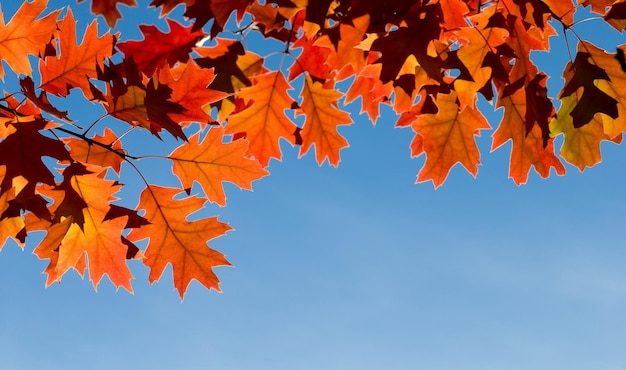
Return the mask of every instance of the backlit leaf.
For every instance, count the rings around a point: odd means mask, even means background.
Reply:
[[[145,217],[151,223],[133,231],[127,236],[130,241],[137,241],[146,238],[150,239],[146,250],[144,263],[150,268],[149,281],[153,282],[159,280],[168,264],[172,265],[175,286],[182,299],[191,280],[196,279],[206,287],[220,291],[219,280],[212,270],[214,267],[230,265],[223,254],[210,248],[206,243],[210,240],[222,235],[231,230],[230,226],[217,220],[217,217],[206,218],[193,221],[185,220],[189,215],[201,208],[205,201],[195,196],[176,200],[174,196],[178,194],[180,190],[155,186],[148,186],[142,193],[138,208],[146,210]]]
[[[0,10],[0,56],[11,68],[18,75],[23,74],[29,76],[33,73],[28,57],[30,55],[43,56],[47,45],[51,40],[56,28],[56,21],[59,14],[60,10],[52,12],[42,18],[37,19],[47,6],[49,0],[35,0],[29,3],[24,2],[10,21],[5,24],[2,12]],[[2,64],[0,62],[0,78],[4,79],[4,72]]]
[[[224,131],[221,127],[212,127],[205,138],[200,142],[199,135],[195,135],[168,156],[174,163],[173,171],[180,179],[184,188],[190,189],[194,181],[198,181],[202,187],[208,199],[222,206],[226,206],[226,198],[223,187],[223,182],[230,182],[246,190],[252,190],[252,182],[269,174],[257,161],[245,157],[248,147],[247,140],[238,140],[228,143],[223,143]]]

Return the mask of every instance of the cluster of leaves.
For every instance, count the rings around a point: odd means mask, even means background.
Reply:
[[[11,237],[22,245],[30,231],[46,231],[46,235],[33,252],[40,258],[49,260],[47,285],[59,280],[71,268],[84,275],[86,268],[95,287],[106,273],[114,285],[132,291],[128,259],[140,259],[150,270],[149,281],[158,280],[168,264],[172,264],[175,286],[182,297],[192,278],[209,288],[220,289],[212,267],[230,264],[221,253],[207,246],[207,242],[231,229],[215,217],[189,221],[185,218],[209,201],[225,207],[224,181],[249,190],[253,181],[265,176],[271,159],[281,160],[280,140],[299,146],[300,156],[314,149],[317,162],[338,166],[341,149],[349,146],[337,126],[352,124],[351,116],[339,106],[356,100],[374,123],[379,118],[381,104],[389,104],[398,115],[396,126],[413,128],[412,156],[425,155],[426,161],[417,178],[440,186],[457,162],[475,176],[481,159],[474,137],[491,127],[476,106],[479,95],[505,109],[503,117],[493,135],[493,150],[512,140],[510,175],[517,184],[526,182],[531,167],[542,177],[566,171],[554,148],[554,136],[564,134],[560,157],[582,169],[600,161],[600,141],[620,142],[626,123],[626,78],[623,53],[611,54],[580,38],[574,29],[574,12],[585,5],[620,32],[626,28],[626,0],[579,0],[579,4],[560,0],[381,0],[152,0],[165,17],[180,4],[189,25],[167,18],[168,32],[151,25],[140,25],[143,40],[125,41],[122,35],[98,34],[95,20],[79,40],[72,10],[47,10],[47,0],[26,1],[6,25],[0,13],[0,57],[20,79],[20,92],[6,93],[0,104],[0,247]],[[127,132],[117,133],[104,125],[112,120],[128,123],[128,130],[142,130],[151,136],[171,135],[182,144],[162,158],[181,181],[177,189],[146,182],[135,163],[144,158],[128,152]],[[547,76],[530,59],[532,50],[549,51],[548,37],[556,35],[555,24],[578,39],[578,51],[564,69],[565,84],[558,97],[558,113],[546,87]],[[79,92],[88,100],[103,107],[105,115],[86,128],[78,127],[56,102],[69,96],[70,91]],[[146,184],[135,210],[118,204],[115,195],[124,185],[110,178],[119,174],[123,163],[137,171]],[[112,29],[121,16],[117,5],[137,6],[134,0],[92,0],[92,12],[103,16]],[[279,47],[280,65],[271,69],[267,61],[274,49],[261,56],[250,49],[245,41],[255,36]],[[194,182],[202,188],[201,194],[189,196]],[[304,117],[301,127],[287,110]],[[135,244],[142,239],[150,239],[143,251]],[[39,74],[34,76],[31,61],[38,63]],[[104,128],[102,135],[92,133],[95,126]],[[347,89],[336,88],[341,81]],[[210,46],[201,46],[210,37]]]

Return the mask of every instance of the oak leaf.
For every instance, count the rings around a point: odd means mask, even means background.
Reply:
[[[366,64],[365,51],[358,47],[365,37],[367,29],[369,25],[369,15],[365,15],[352,19],[351,25],[343,23],[339,25],[339,38],[335,46],[332,39],[326,34],[315,41],[317,45],[324,46],[332,50],[325,62],[331,70],[337,70],[336,80],[342,80],[353,74],[359,74]]]
[[[527,183],[530,168],[534,167],[537,173],[544,178],[549,176],[551,168],[555,168],[557,175],[565,175],[565,168],[558,158],[554,153],[553,139],[544,140],[542,129],[536,124],[532,125],[531,131],[527,130],[526,116],[527,106],[526,93],[524,89],[518,89],[513,94],[498,99],[498,107],[504,107],[504,114],[499,126],[493,134],[492,150],[496,149],[508,141],[512,140],[512,145],[509,170],[509,175],[517,185]]]
[[[605,14],[604,18],[608,24],[609,24],[619,31],[621,32],[626,30],[626,2],[623,1],[613,4],[609,11]]]
[[[32,70],[28,55],[43,56],[47,46],[51,41],[53,34],[56,30],[56,20],[61,10],[54,11],[42,18],[37,19],[46,8],[49,0],[35,0],[31,2],[24,2],[9,22],[5,25],[3,13],[0,10],[0,56],[11,68],[17,75],[24,74],[29,76],[32,75]],[[4,80],[4,69],[0,62],[0,78]]]
[[[288,79],[290,82],[303,73],[307,72],[317,80],[321,81],[325,81],[330,71],[329,66],[325,63],[331,53],[329,48],[317,45],[315,37],[310,39],[303,35],[294,42],[292,48],[299,48],[303,49],[290,69]]]
[[[162,67],[165,62],[171,67],[180,62],[186,63],[190,57],[190,53],[198,41],[202,39],[205,35],[202,30],[192,31],[192,26],[186,27],[173,20],[168,18],[167,23],[169,28],[169,32],[165,33],[159,30],[156,26],[150,25],[140,25],[140,29],[144,37],[142,41],[129,41],[118,43],[117,48],[124,53],[127,58],[132,57],[138,67],[139,71],[148,76],[152,76],[156,70]]]
[[[313,81],[311,77],[307,73],[301,95],[302,99],[301,113],[305,115],[305,122],[300,133],[302,140],[299,156],[306,154],[313,144],[315,147],[317,164],[321,165],[327,158],[331,166],[338,166],[340,159],[339,153],[342,148],[348,147],[348,143],[344,137],[338,133],[337,126],[342,125],[347,125],[352,123],[349,114],[337,108],[337,102],[342,94],[332,89],[325,88],[321,83]]]
[[[421,137],[420,143],[412,155],[420,155],[422,150],[426,153],[426,162],[418,175],[417,182],[432,180],[435,187],[441,186],[447,177],[450,170],[456,163],[460,163],[475,177],[480,163],[480,154],[474,136],[479,136],[480,130],[491,128],[487,121],[477,109],[469,105],[461,109],[455,91],[447,95],[438,94],[435,101],[439,112],[435,114],[423,114],[418,116],[412,126],[415,132]]]
[[[61,111],[51,104],[45,91],[42,91],[37,95],[35,86],[34,81],[28,76],[23,79],[20,79],[20,85],[25,96],[40,109],[50,114],[59,118],[67,121],[71,121],[68,116],[68,111]]]
[[[186,122],[199,122],[203,128],[206,123],[215,122],[207,112],[210,108],[210,104],[221,100],[227,97],[227,94],[209,87],[215,77],[213,70],[200,68],[192,61],[186,64],[182,64],[171,70],[167,65],[162,69],[159,75],[159,83],[167,86],[172,89],[170,100],[175,103],[181,105],[184,109],[183,113],[172,112],[168,114],[174,121],[179,123]]]
[[[247,140],[238,140],[228,143],[223,143],[224,129],[220,127],[212,127],[208,132],[205,138],[200,143],[200,136],[197,134],[189,138],[189,142],[185,143],[171,153],[168,158],[174,162],[173,173],[178,176],[188,193],[194,181],[200,183],[208,199],[222,206],[226,206],[226,198],[223,187],[223,182],[230,182],[246,190],[252,190],[252,182],[269,174],[257,161],[245,157],[248,147]]]
[[[610,6],[611,6],[617,1],[615,0],[577,0],[577,4],[581,4],[584,6],[591,6],[592,10],[593,11],[602,15],[606,14]]]
[[[229,117],[226,127],[226,134],[233,134],[244,133],[250,144],[248,154],[254,156],[263,167],[267,166],[271,158],[282,159],[282,153],[279,146],[279,139],[285,139],[293,145],[295,141],[294,133],[297,127],[285,113],[286,108],[292,107],[295,103],[288,93],[291,88],[280,71],[274,71],[254,77],[255,85],[241,89],[238,95],[242,98],[253,102],[251,106]]]
[[[40,61],[41,83],[41,88],[49,93],[59,96],[68,96],[70,88],[80,88],[87,98],[94,98],[88,78],[97,78],[97,67],[102,68],[104,60],[113,54],[113,36],[107,32],[99,38],[97,24],[94,20],[87,28],[81,44],[77,47],[76,24],[72,11],[69,9],[59,28],[59,34],[60,56],[50,56]]]
[[[161,7],[161,11],[160,16],[162,17],[167,14],[171,12],[176,6],[181,5],[189,6],[193,4],[196,0],[152,0],[149,6],[157,7]]]
[[[122,16],[117,7],[118,4],[124,4],[130,6],[136,6],[137,4],[135,0],[92,0],[91,8],[91,12],[98,15],[103,15],[109,27],[111,28],[115,27],[117,20],[121,18]],[[78,0],[78,4],[84,1],[86,0]]]
[[[600,77],[594,80],[594,86],[597,86],[596,96],[594,98],[593,103],[586,102],[581,102],[582,96],[579,100],[579,103],[593,106],[593,110],[603,115],[603,119],[604,131],[610,138],[614,138],[626,130],[626,73],[622,70],[618,61],[613,53],[608,53],[588,42],[582,41],[579,45],[579,52],[587,53],[587,61],[592,65],[596,66],[605,73],[608,78],[604,78]],[[617,102],[617,114],[612,110],[608,109],[607,103],[610,102],[602,94],[606,94]],[[602,106],[596,104],[600,101],[598,97],[601,97]],[[592,74],[598,76],[594,67]],[[576,89],[576,94],[580,91]]]
[[[381,68],[381,64],[369,64],[364,67],[356,77],[350,88],[346,91],[344,104],[349,104],[359,97],[361,98],[361,113],[366,112],[371,121],[375,124],[380,114],[379,106],[381,102],[389,104],[391,96],[394,90],[391,82],[384,84],[379,79]]]
[[[221,291],[219,287],[219,280],[212,270],[214,267],[230,265],[223,254],[208,247],[206,243],[210,240],[222,235],[232,229],[228,225],[219,221],[214,217],[190,221],[185,220],[189,215],[202,207],[205,200],[194,196],[181,199],[174,198],[180,191],[176,189],[150,185],[142,192],[138,209],[145,209],[145,218],[151,223],[138,229],[133,229],[127,238],[134,242],[147,238],[150,239],[144,254],[144,263],[150,268],[149,281],[153,282],[159,280],[168,263],[172,265],[175,286],[182,299],[191,280],[196,279],[207,288]]]
[[[181,105],[171,100],[172,90],[169,86],[158,83],[158,77],[154,76],[144,83],[142,76],[131,58],[123,63],[124,78],[120,75],[116,75],[114,79],[107,84],[107,89],[105,98],[107,103],[105,107],[109,114],[132,125],[138,125],[148,130],[154,135],[158,137],[160,132],[164,129],[177,138],[187,139],[181,126],[171,118],[170,114],[181,114],[186,109]]]
[[[54,175],[43,161],[43,157],[50,157],[60,161],[71,161],[71,157],[65,148],[62,142],[48,137],[41,134],[40,130],[45,129],[47,122],[43,120],[40,119],[29,122],[10,123],[14,126],[15,131],[6,137],[0,144],[0,165],[6,166],[6,174],[0,186],[0,193],[12,188],[12,184],[13,178],[20,176],[24,177],[33,186],[38,183],[44,183],[50,185],[55,185]]]
[[[465,27],[458,29],[453,33],[463,41],[463,47],[459,49],[458,54],[459,58],[467,68],[472,78],[471,80],[457,79],[453,82],[462,108],[469,104],[474,104],[477,96],[477,92],[490,81],[493,68],[486,59],[490,52],[497,49],[497,47],[503,44],[509,35],[509,31],[505,28],[499,27],[497,23],[492,20],[498,16],[494,16],[496,10],[496,6],[490,6],[480,13],[469,18],[474,27]]]
[[[577,94],[572,94],[561,99],[561,106],[555,118],[550,124],[550,128],[553,135],[563,134],[564,140],[560,150],[560,155],[568,162],[578,167],[581,172],[587,167],[591,167],[600,162],[602,158],[599,144],[603,141],[611,141],[619,144],[622,140],[622,134],[612,138],[604,133],[603,115],[594,115],[589,122],[580,127],[576,127],[571,113],[579,105]]]
[[[84,140],[76,138],[65,138],[63,141],[69,146],[71,155],[74,160],[89,164],[105,167],[111,167],[119,176],[125,152],[120,141],[115,133],[108,128],[105,128],[103,135],[95,135],[89,140]]]
[[[576,95],[574,105],[568,103],[568,116],[570,116],[574,127],[578,128],[587,124],[596,114],[601,113],[608,116],[613,119],[618,118],[618,113],[617,100],[612,97],[600,89],[597,85],[596,80],[603,80],[607,82],[611,82],[611,79],[605,70],[595,64],[589,63],[592,55],[583,51],[579,51],[573,63],[569,62],[564,72],[565,84],[558,97],[564,97]]]
[[[122,233],[127,223],[126,217],[120,217],[112,219],[104,219],[110,208],[110,202],[116,199],[113,195],[118,191],[121,185],[113,181],[104,179],[104,171],[97,173],[92,173],[80,165],[76,170],[72,170],[72,165],[65,170],[72,172],[66,179],[71,189],[64,189],[63,201],[55,211],[55,216],[60,212],[67,214],[66,218],[61,217],[57,223],[65,226],[55,228],[48,239],[44,239],[43,244],[40,250],[42,256],[51,257],[51,265],[55,268],[48,280],[59,280],[61,276],[71,268],[80,267],[82,258],[87,257],[90,278],[95,289],[105,273],[113,283],[116,287],[123,287],[132,293],[131,281],[132,275],[126,263],[126,256],[128,248],[122,241]],[[72,197],[72,193],[80,197],[82,204],[77,204],[71,199],[72,205],[63,207],[68,196]],[[58,248],[58,257],[50,253]],[[80,221],[74,218],[80,210]],[[76,269],[82,274],[82,270]]]
[[[44,271],[47,276],[46,283],[47,288],[55,282],[60,282],[62,277],[67,271],[62,271],[57,268],[60,246],[74,220],[69,217],[58,223],[51,225],[45,225],[46,235],[32,252],[41,260],[49,260],[48,265]],[[84,270],[86,266],[84,254],[74,265],[74,269],[82,276],[84,276]],[[31,231],[36,229],[28,229]]]
[[[214,22],[211,28],[211,36],[213,37],[222,30],[229,18],[232,12],[236,10],[236,16],[238,23],[242,19],[245,9],[252,0],[196,0],[192,3],[187,5],[187,11],[183,14],[187,17],[196,19],[192,30],[199,30],[213,18]],[[187,1],[182,2],[187,3]]]

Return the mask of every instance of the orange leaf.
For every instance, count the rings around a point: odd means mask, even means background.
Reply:
[[[63,140],[70,148],[70,153],[73,159],[81,162],[100,166],[113,168],[118,175],[120,174],[121,165],[124,159],[113,151],[124,153],[121,143],[114,132],[108,128],[105,128],[103,135],[96,135],[91,139],[106,146],[110,146],[111,150],[101,146],[93,144],[88,141],[75,138],[64,138]]]
[[[325,63],[329,56],[331,51],[330,48],[318,46],[315,38],[307,38],[304,34],[293,43],[292,48],[303,48],[295,63],[290,68],[288,80],[292,81],[302,73],[307,72],[319,80],[325,80],[329,73],[329,66]]]
[[[98,174],[94,173],[79,174],[72,176],[69,181],[74,192],[80,196],[85,205],[82,209],[81,221],[71,216],[63,220],[53,228],[43,242],[37,253],[42,258],[50,258],[49,275],[48,282],[59,280],[63,274],[71,268],[76,268],[81,274],[81,259],[87,257],[90,277],[95,289],[101,280],[104,274],[108,275],[112,283],[117,287],[123,287],[132,293],[131,281],[132,275],[126,263],[126,256],[128,248],[122,241],[121,235],[126,226],[126,217],[120,217],[112,219],[104,219],[110,208],[110,201],[117,199],[113,195],[122,186],[115,182],[103,179],[105,171]],[[58,248],[58,257],[51,252]],[[71,195],[69,191],[64,194],[66,198]],[[67,226],[68,218],[72,224]]]
[[[544,178],[549,176],[551,167],[554,167],[558,175],[565,175],[565,169],[560,161],[554,154],[553,139],[544,140],[541,127],[536,123],[532,125],[532,129],[527,132],[526,125],[526,114],[527,106],[525,89],[518,89],[514,94],[498,99],[498,107],[504,107],[504,115],[499,127],[493,134],[492,151],[496,149],[509,140],[512,140],[512,146],[509,171],[509,175],[517,185],[527,183],[530,168],[534,167],[538,174]]]
[[[352,25],[344,24],[339,24],[339,32],[340,36],[335,48],[333,42],[327,34],[316,41],[316,44],[326,46],[332,50],[326,61],[331,70],[338,70],[337,80],[341,80],[353,74],[358,74],[362,70],[366,63],[364,50],[357,47],[365,37],[366,32],[369,25],[369,14],[352,19]]]
[[[17,74],[32,75],[32,69],[29,61],[28,54],[32,55],[43,56],[47,45],[51,41],[53,34],[56,30],[56,20],[61,10],[57,10],[40,19],[35,20],[47,6],[49,0],[35,0],[32,2],[24,2],[20,7],[8,24],[5,25],[2,12],[0,10],[0,54],[2,58],[11,68]],[[0,66],[0,78],[4,79],[4,71],[1,63]]]
[[[226,127],[226,134],[245,133],[246,137],[251,143],[247,153],[253,156],[260,162],[263,167],[267,166],[271,158],[282,159],[282,154],[279,144],[279,138],[285,139],[293,145],[295,141],[295,133],[297,126],[285,115],[285,109],[295,104],[287,92],[292,89],[281,72],[270,72],[254,77],[256,84],[250,87],[244,88],[238,94],[241,98],[254,101],[251,106],[229,117]]]
[[[225,98],[228,94],[208,88],[208,87],[215,78],[215,74],[212,69],[204,69],[197,67],[194,62],[186,64],[182,64],[171,70],[166,65],[161,71],[159,77],[159,83],[169,86],[172,90],[170,100],[181,105],[186,110],[182,113],[170,113],[169,116],[176,122],[199,122],[204,129],[206,122],[215,122],[206,112],[203,108],[212,103]]]
[[[583,6],[591,6],[592,10],[593,11],[602,15],[606,14],[607,8],[617,1],[615,0],[577,0],[578,4],[583,4]]]
[[[321,165],[327,157],[329,162],[332,166],[337,166],[340,160],[339,152],[343,148],[349,146],[345,138],[338,133],[337,126],[351,124],[352,122],[348,113],[342,111],[337,108],[337,101],[343,94],[333,89],[325,89],[321,83],[312,81],[311,77],[307,73],[302,92],[302,112],[305,116],[305,123],[300,133],[302,140],[299,156],[304,156],[314,143],[316,147],[316,159],[318,164]]]
[[[175,286],[182,299],[191,280],[196,279],[206,287],[221,291],[219,287],[219,280],[211,269],[216,266],[230,265],[222,253],[214,250],[207,246],[207,241],[222,235],[231,230],[230,226],[217,220],[217,216],[188,222],[185,217],[203,207],[204,200],[194,196],[181,199],[172,199],[180,190],[149,185],[142,193],[138,208],[146,210],[145,216],[150,223],[138,229],[133,229],[128,236],[129,240],[136,241],[150,237],[148,246],[146,250],[144,263],[150,268],[149,281],[153,282],[159,280],[168,263],[172,265]]]
[[[157,131],[159,130],[153,129],[148,117],[147,107],[145,102],[146,98],[146,90],[138,86],[128,86],[126,91],[121,96],[114,96],[113,93],[107,94],[107,100],[109,104],[106,107],[108,112],[114,117],[132,124],[137,124],[151,131]]]
[[[477,97],[477,93],[490,79],[492,75],[492,68],[485,64],[485,57],[504,42],[509,33],[506,29],[497,27],[488,27],[491,18],[496,10],[496,6],[490,6],[480,13],[470,18],[474,27],[466,27],[459,30],[455,31],[455,35],[468,42],[458,50],[458,57],[467,68],[472,77],[472,81],[461,79],[455,79],[454,85],[457,92],[461,107],[474,103]]]
[[[461,163],[472,175],[476,176],[480,162],[480,153],[473,136],[479,136],[480,129],[490,129],[488,122],[477,109],[469,105],[460,110],[456,94],[453,90],[450,94],[437,94],[436,102],[439,111],[435,114],[424,114],[418,116],[412,127],[421,138],[420,148],[426,153],[426,162],[418,175],[417,182],[432,180],[435,187],[439,187],[445,181],[451,168],[457,163]]]
[[[60,282],[63,275],[66,271],[60,271],[57,267],[59,256],[60,246],[69,230],[70,226],[72,225],[73,219],[72,217],[67,217],[62,222],[51,225],[47,225],[46,229],[47,233],[46,235],[33,252],[39,259],[48,259],[49,261],[48,265],[44,271],[47,275],[46,284],[46,288],[55,282]],[[74,267],[81,276],[83,276],[85,267],[85,260],[83,255],[79,262],[75,263]]]
[[[89,99],[93,98],[88,78],[97,78],[97,66],[103,68],[103,61],[112,55],[113,47],[113,36],[108,33],[99,38],[97,24],[94,20],[86,29],[81,45],[77,47],[76,28],[76,22],[69,8],[67,14],[59,26],[60,32],[59,36],[60,56],[56,57],[47,57],[40,62],[40,67],[42,83],[41,88],[50,93],[59,96],[67,96],[71,88],[80,88],[85,96]]]
[[[365,66],[356,77],[354,81],[346,93],[344,104],[349,104],[360,96],[361,98],[361,113],[366,112],[371,121],[375,124],[380,114],[379,107],[381,103],[389,103],[389,99],[394,91],[392,81],[384,84],[379,80],[382,64],[371,64]],[[396,101],[398,101],[398,95],[396,95]]]
[[[247,140],[237,140],[229,143],[223,144],[224,129],[220,127],[212,127],[201,143],[198,134],[193,136],[185,143],[175,150],[167,157],[174,162],[173,172],[180,178],[184,188],[190,189],[194,181],[200,183],[208,199],[222,206],[227,205],[222,182],[230,182],[246,190],[252,190],[252,181],[259,179],[269,174],[256,160],[245,158],[248,145]]]

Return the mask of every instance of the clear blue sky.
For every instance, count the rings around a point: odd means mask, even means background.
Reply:
[[[270,164],[271,176],[255,183],[254,193],[227,186],[228,207],[209,206],[206,214],[217,214],[237,230],[211,243],[213,247],[225,253],[235,268],[217,268],[223,292],[207,291],[194,281],[182,304],[173,288],[170,268],[154,286],[147,284],[147,268],[133,262],[135,295],[117,291],[104,279],[95,293],[90,283],[69,272],[60,284],[44,289],[46,263],[32,255],[33,244],[22,250],[11,243],[0,252],[0,370],[45,369],[123,369],[336,370],[412,369],[447,370],[555,370],[626,370],[626,247],[624,241],[624,205],[626,201],[626,147],[609,144],[603,147],[604,162],[582,174],[568,164],[568,175],[542,180],[533,173],[527,186],[517,187],[507,178],[509,145],[489,155],[490,132],[479,139],[484,155],[477,180],[458,167],[436,192],[430,184],[412,184],[424,158],[409,158],[410,130],[392,129],[392,122],[383,120],[375,127],[359,116],[354,125],[340,129],[350,141],[339,168],[317,167],[311,154],[298,161],[296,149],[283,145],[285,160]],[[18,1],[1,1],[5,19],[16,10]],[[72,5],[86,25],[88,4]],[[615,45],[625,42],[623,37],[609,39],[602,32],[603,42]],[[130,11],[128,18],[142,19],[141,11]],[[498,114],[490,114],[490,124],[498,125]],[[67,2],[50,1],[54,8]],[[552,82],[559,84],[560,71]]]

